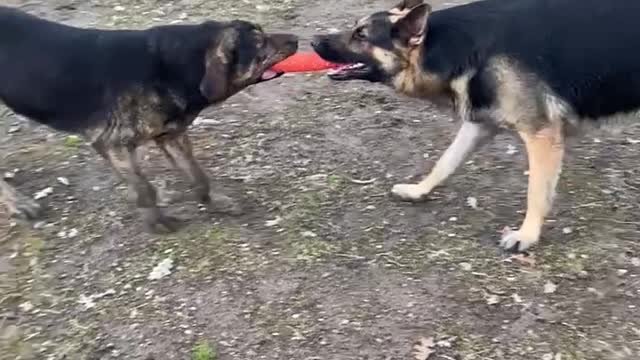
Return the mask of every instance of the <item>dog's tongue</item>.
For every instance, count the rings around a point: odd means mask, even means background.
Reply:
[[[279,75],[278,72],[277,72],[273,70],[267,70],[262,74],[261,79],[265,81],[270,80],[275,78]]]

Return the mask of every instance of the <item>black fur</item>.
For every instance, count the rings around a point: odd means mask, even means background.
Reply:
[[[161,94],[169,92],[184,104],[173,109],[166,109],[170,117],[172,112],[197,113],[209,104],[198,89],[205,71],[204,57],[206,51],[225,24],[212,22],[196,25],[162,26],[140,31],[113,31],[90,29],[81,29],[43,20],[7,7],[0,7],[0,99],[15,111],[58,130],[78,132],[104,121],[119,95],[133,86],[149,87]],[[236,22],[232,26],[247,27],[246,23]],[[247,54],[242,58],[250,58],[252,54]]]
[[[640,108],[640,29],[637,22],[640,17],[640,2],[623,0],[487,0],[433,12],[429,18],[423,67],[428,71],[437,73],[446,79],[451,79],[470,69],[479,69],[478,78],[472,79],[470,93],[473,106],[488,106],[491,98],[482,88],[490,88],[490,79],[483,79],[483,67],[491,56],[504,55],[517,60],[524,68],[543,80],[557,94],[571,105],[580,117],[594,119]]]
[[[290,34],[266,34],[256,25],[245,21],[217,22],[210,21],[197,25],[161,26],[139,31],[114,31],[76,28],[40,19],[7,7],[0,7],[0,100],[16,112],[55,129],[84,135],[101,156],[109,161],[116,172],[126,181],[147,229],[154,232],[175,231],[178,221],[157,208],[157,192],[141,171],[137,158],[137,148],[144,143],[155,142],[175,167],[179,168],[193,183],[197,200],[210,210],[237,213],[237,208],[229,198],[211,195],[208,177],[195,159],[187,128],[201,110],[210,105],[219,103],[248,86],[279,76],[268,69],[297,51],[297,37]],[[0,201],[6,203],[13,214],[29,216],[36,213],[36,206],[28,203],[11,187],[0,179]]]

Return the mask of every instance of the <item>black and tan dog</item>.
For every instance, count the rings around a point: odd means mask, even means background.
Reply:
[[[237,211],[237,207],[227,196],[210,194],[210,186],[207,177],[194,158],[186,131],[199,112],[211,105],[219,103],[248,86],[280,76],[268,68],[297,51],[297,37],[287,34],[266,34],[259,26],[243,21],[219,22],[210,21],[197,25],[160,26],[140,31],[113,31],[74,28],[37,18],[7,7],[0,7],[0,100],[16,112],[55,129],[83,135],[128,184],[130,195],[134,200],[149,230],[159,232],[175,230],[176,219],[167,216],[157,207],[155,190],[141,171],[136,158],[136,149],[145,142],[155,142],[174,165],[185,173],[193,183],[198,200],[214,211]],[[6,204],[12,214],[32,217],[38,214],[39,206],[0,179],[0,200]]]
[[[358,21],[353,29],[337,34],[317,36],[312,45],[325,60],[347,64],[330,75],[335,80],[359,79],[385,83],[401,93],[425,99],[448,98],[463,122],[455,139],[430,173],[418,184],[399,184],[391,192],[401,199],[413,201],[422,199],[454,172],[467,156],[502,129],[516,130],[526,145],[530,169],[526,218],[518,231],[506,230],[501,240],[503,248],[523,250],[538,242],[545,217],[550,209],[561,168],[566,135],[586,124],[598,125],[620,117],[637,117],[640,106],[640,32],[637,22],[640,17],[640,2],[623,0],[486,0],[432,12],[431,7],[420,0],[405,0],[389,11],[378,12]]]

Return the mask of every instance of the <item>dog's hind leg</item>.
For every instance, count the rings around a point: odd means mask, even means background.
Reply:
[[[240,207],[230,198],[221,194],[211,194],[209,179],[193,155],[193,151],[191,141],[187,134],[184,133],[178,136],[165,137],[155,140],[171,163],[188,177],[193,184],[197,199],[201,203],[205,205],[210,212],[225,213],[236,215],[241,213]]]
[[[30,220],[38,218],[42,210],[41,206],[33,200],[17,191],[16,189],[5,181],[0,178],[0,203],[3,203],[8,209],[10,216]]]
[[[483,124],[468,121],[464,121],[453,142],[448,148],[438,161],[430,173],[419,184],[399,184],[394,186],[392,190],[393,195],[405,201],[419,201],[423,199],[436,187],[446,180],[465,160],[472,152],[494,137],[496,133],[496,129]]]
[[[127,182],[130,200],[135,203],[143,219],[144,224],[147,231],[155,233],[166,233],[176,231],[180,222],[178,219],[166,215],[157,206],[157,197],[156,190],[146,178],[139,166],[136,154],[136,148],[133,146],[119,146],[115,147],[105,147],[99,153],[104,155],[119,175],[123,179]]]
[[[562,130],[558,126],[544,129],[534,134],[521,132],[520,134],[526,145],[529,163],[529,176],[527,206],[527,212],[523,223],[518,231],[505,230],[500,244],[504,249],[523,251],[538,242],[545,218],[552,206],[556,186],[562,167],[562,162],[564,151],[564,144]]]

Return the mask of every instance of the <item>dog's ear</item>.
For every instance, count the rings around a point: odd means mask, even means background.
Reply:
[[[430,4],[423,3],[413,8],[404,16],[397,21],[394,25],[394,29],[396,33],[396,37],[404,44],[408,46],[413,47],[421,45],[424,40],[427,29],[428,18],[432,10]]]
[[[406,11],[420,5],[424,3],[424,1],[422,0],[402,0],[401,2],[396,5],[393,9],[395,9],[399,11]]]
[[[223,31],[218,41],[207,50],[205,57],[205,73],[200,84],[200,93],[210,102],[214,102],[223,100],[230,95],[230,85],[235,57],[235,51],[239,38],[237,31],[231,28]]]

